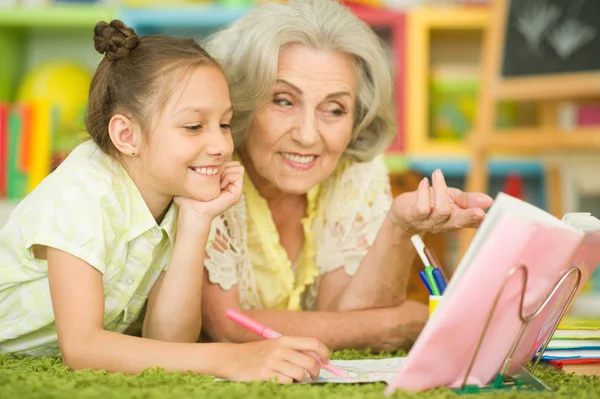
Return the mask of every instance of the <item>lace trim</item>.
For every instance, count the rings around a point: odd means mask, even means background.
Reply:
[[[323,194],[325,204],[329,205],[326,212],[321,212],[315,223],[314,236],[322,244],[317,252],[316,263],[322,274],[335,270],[342,267],[348,275],[354,275],[361,261],[374,241],[384,219],[391,206],[392,201],[391,190],[387,168],[382,158],[378,158],[371,162],[364,164],[346,164],[344,169],[339,178],[334,181]]]
[[[315,257],[315,263],[322,275],[342,267],[347,275],[354,276],[362,260],[375,240],[392,202],[392,197],[388,171],[383,156],[371,162],[359,164],[342,163],[335,178],[330,179],[321,194],[321,202],[323,209],[317,212],[318,216],[313,223],[312,238],[320,244]],[[303,300],[303,308],[309,310],[315,309],[319,290],[319,281],[308,289]]]
[[[225,290],[230,290],[236,283],[239,294],[240,303],[244,309],[263,309],[262,305],[259,297],[254,274],[249,255],[247,238],[246,225],[247,220],[245,199],[242,195],[240,202],[213,221],[211,228],[214,239],[207,249],[207,254],[205,260],[205,267],[208,272],[209,281],[214,284],[218,284]]]
[[[314,309],[318,292],[318,276],[342,267],[350,275],[354,275],[361,261],[374,241],[392,201],[388,172],[382,156],[371,162],[352,164],[343,161],[336,172],[319,187],[309,191],[307,215],[302,221],[305,239],[295,279],[287,254],[279,242],[279,237],[266,202],[257,193],[250,182],[245,182],[245,193],[240,202],[214,221],[212,235],[215,241],[208,247],[206,265],[211,283],[219,284],[223,289],[230,289],[237,284],[241,306],[246,309],[272,308],[277,305],[289,309]],[[281,302],[263,300],[259,292],[261,286],[270,291],[281,291],[275,295]],[[276,274],[283,274],[292,283],[284,284],[273,279],[282,279]],[[254,223],[258,226],[253,233]]]

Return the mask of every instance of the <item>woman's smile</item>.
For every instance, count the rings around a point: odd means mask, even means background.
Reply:
[[[313,154],[303,154],[287,152],[280,152],[281,158],[285,164],[295,170],[303,171],[307,171],[313,168],[316,164],[319,157]]]

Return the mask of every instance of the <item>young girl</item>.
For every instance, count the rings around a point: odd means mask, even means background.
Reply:
[[[103,56],[90,86],[86,125],[92,139],[78,146],[66,160],[17,206],[0,235],[0,353],[58,356],[73,369],[89,368],[134,373],[150,367],[210,374],[231,380],[278,379],[279,383],[304,379],[307,370],[314,379],[320,370],[316,362],[301,351],[312,351],[328,362],[328,349],[315,339],[286,337],[245,344],[196,344],[201,328],[201,298],[205,248],[212,220],[240,199],[243,169],[237,162],[229,162],[233,149],[229,125],[232,114],[228,85],[219,66],[195,41],[163,36],[139,37],[119,20],[99,23],[95,26],[94,46]],[[141,338],[121,334],[135,321],[147,303]]]

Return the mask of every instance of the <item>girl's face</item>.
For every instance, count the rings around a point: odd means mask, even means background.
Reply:
[[[195,69],[183,79],[176,82],[177,86],[162,111],[154,129],[144,136],[141,157],[141,176],[146,185],[156,194],[169,200],[174,196],[180,196],[206,202],[220,196],[220,179],[226,162],[232,156],[233,146],[230,130],[230,122],[232,115],[232,108],[227,81],[220,70],[213,66],[202,66]]]
[[[353,60],[348,56],[339,52],[314,50],[299,44],[287,45],[280,53],[276,82],[266,105],[258,109],[251,125],[245,147],[242,153],[247,172],[253,182],[263,193],[270,188],[289,194],[302,194],[331,175],[350,141],[353,127],[357,88],[357,75]]]

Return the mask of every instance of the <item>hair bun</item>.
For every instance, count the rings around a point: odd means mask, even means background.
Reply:
[[[94,29],[94,48],[100,53],[106,56],[109,60],[113,61],[122,59],[128,55],[130,51],[136,48],[139,43],[138,37],[134,30],[128,27],[120,20],[113,20],[109,23],[102,21],[98,22]]]

